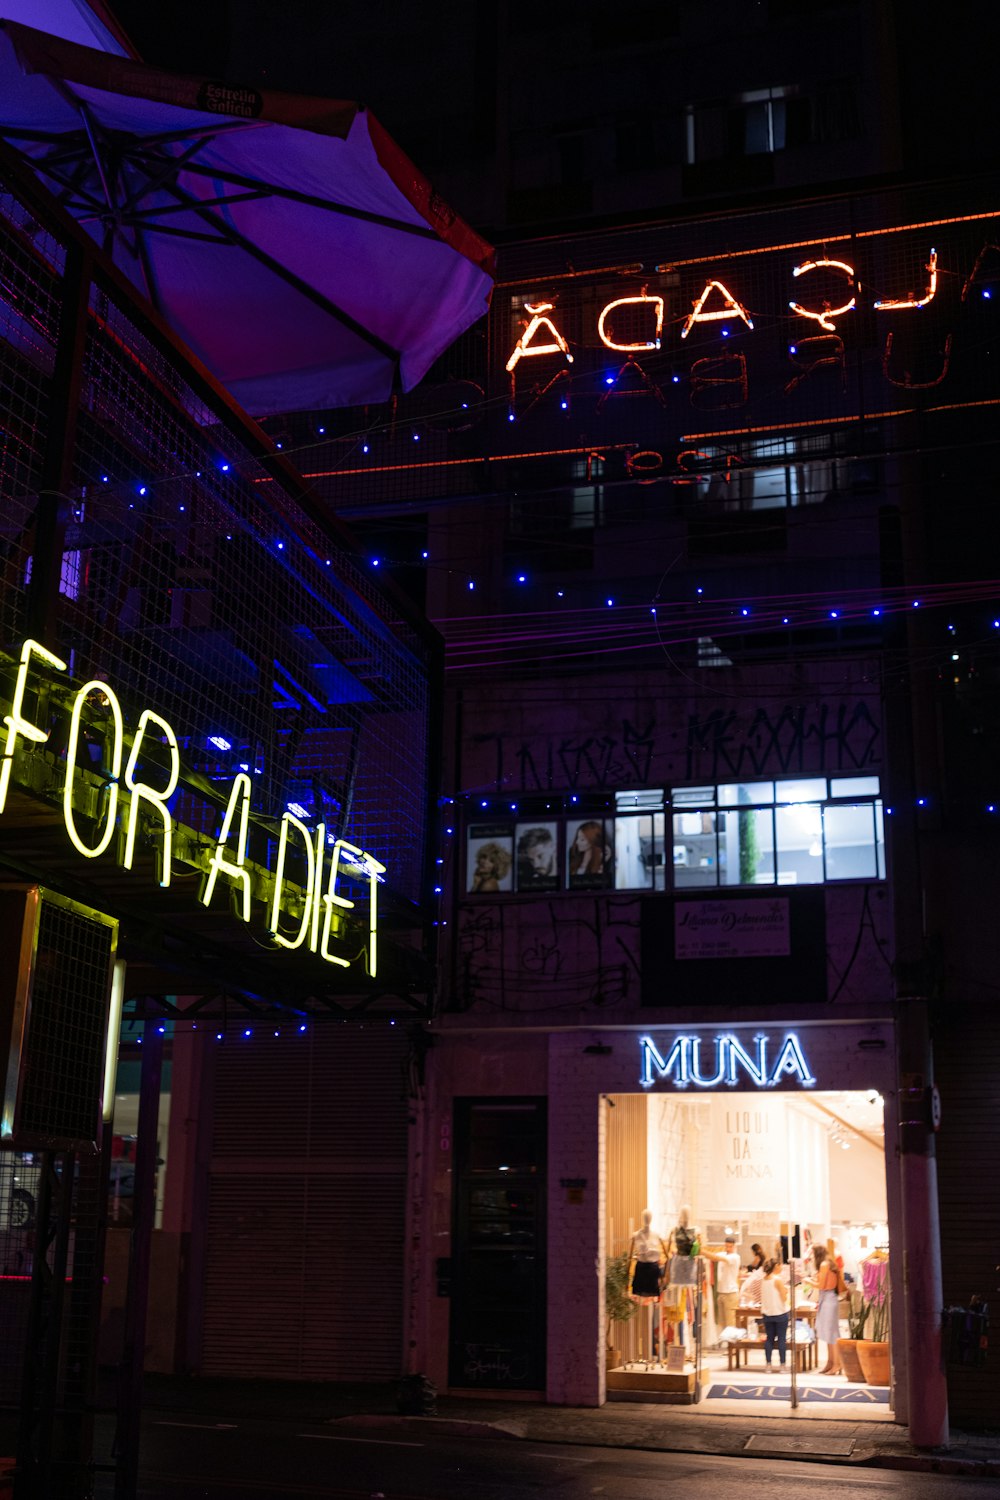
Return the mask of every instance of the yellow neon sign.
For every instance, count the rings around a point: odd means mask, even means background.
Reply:
[[[132,869],[140,803],[144,801],[155,810],[162,822],[163,830],[162,870],[160,884],[165,888],[170,886],[173,819],[166,804],[176,789],[179,780],[180,766],[179,747],[173,730],[168,722],[152,710],[144,709],[140,717],[125,773],[125,784],[132,794],[129,807],[125,851],[123,862],[124,868]],[[159,726],[170,752],[170,769],[167,786],[159,791],[147,783],[136,779],[136,771],[148,725]]]
[[[244,922],[250,921],[251,887],[249,872],[244,868],[247,850],[249,809],[252,784],[249,775],[241,772],[234,780],[219,836],[211,858],[211,868],[201,899],[206,908],[210,904],[218,877],[221,873],[238,883],[241,895],[241,915]],[[226,849],[237,810],[239,810],[239,830],[237,842],[237,856],[235,862],[227,858]]]
[[[293,814],[286,811],[281,819],[274,888],[268,921],[268,930],[278,945],[288,949],[296,949],[302,944],[309,928],[314,886],[316,859],[313,849],[311,832],[305,824]],[[293,939],[286,938],[279,930],[279,912],[284,883],[284,873],[289,833],[292,827],[301,835],[306,853],[307,871],[302,915],[298,935]]]
[[[105,853],[124,824],[123,867],[132,870],[139,833],[147,829],[149,816],[162,830],[161,887],[171,885],[175,822],[167,804],[179,785],[181,770],[179,743],[170,723],[149,707],[140,714],[122,778],[126,739],[124,716],[118,697],[105,681],[93,678],[76,690],[70,706],[64,774],[58,790],[66,832],[76,852],[90,860]],[[319,823],[314,833],[289,811],[282,815],[273,885],[267,868],[247,861],[252,783],[246,772],[234,778],[218,838],[209,856],[194,831],[178,823],[179,859],[203,872],[206,878],[201,900],[208,907],[220,874],[232,880],[240,895],[239,916],[249,923],[254,896],[268,904],[268,930],[278,948],[295,949],[308,939],[309,950],[342,968],[352,963],[330,951],[335,908],[351,911],[357,904],[337,889],[341,873],[367,880],[369,890],[367,972],[374,978],[377,968],[377,885],[387,866],[343,838],[335,841],[324,893],[325,824]],[[21,763],[25,746],[43,746],[50,740],[50,731],[29,718],[25,708],[30,678],[40,667],[66,673],[67,663],[30,638],[22,644],[9,712],[3,716],[6,731],[0,768],[0,814],[4,809],[16,767],[19,784],[27,785]],[[290,886],[302,905],[297,935],[288,938],[277,929],[287,882],[285,871],[289,838],[293,829],[303,839],[306,862],[305,886]],[[98,693],[103,701],[110,740],[100,774],[81,761],[81,742],[87,710]],[[160,788],[148,780],[140,764],[161,766],[166,782]],[[80,821],[94,823],[96,842],[88,845],[80,831]],[[49,754],[46,762],[59,766],[59,758]],[[59,697],[60,714],[65,711],[66,696]],[[236,828],[236,850],[228,848]]]
[[[68,836],[79,853],[87,858],[97,857],[107,849],[115,831],[123,751],[124,727],[122,711],[116,696],[103,681],[92,679],[79,690],[73,705],[67,751],[67,764],[63,795],[64,820]],[[92,847],[84,843],[77,830],[73,805],[74,775],[76,768],[82,712],[91,693],[100,693],[110,710],[114,728],[114,736],[107,788],[107,802],[104,831],[97,845]]]
[[[44,662],[60,671],[67,670],[67,664],[31,638],[23,643],[10,713],[4,716],[3,722],[7,725],[8,729],[0,772],[0,814],[5,809],[11,775],[13,758],[19,737],[36,744],[45,744],[49,737],[49,731],[41,729],[23,716],[24,698],[31,658],[35,655]]]
[[[337,876],[339,872],[341,852],[345,850],[350,854],[363,859],[362,851],[342,839],[336,839],[330,864],[328,888],[323,900],[325,910],[320,954],[324,959],[340,966],[347,967],[348,961],[330,952],[328,945],[330,937],[334,905],[346,909],[353,908],[356,903],[336,893]]]

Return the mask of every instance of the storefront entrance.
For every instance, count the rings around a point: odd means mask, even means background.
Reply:
[[[889,1224],[886,1184],[883,1100],[877,1089],[818,1092],[720,1092],[606,1095],[606,1296],[609,1399],[681,1401],[707,1413],[777,1415],[793,1406],[801,1415],[857,1421],[893,1419],[890,1365]],[[765,1260],[776,1259],[791,1307],[784,1368],[775,1347],[768,1367],[758,1277],[749,1274],[757,1245]],[[830,1312],[816,1330],[819,1297],[813,1247],[826,1247],[841,1267],[847,1291],[836,1301],[838,1343],[830,1347]],[[687,1237],[677,1231],[686,1218],[694,1237],[692,1254],[683,1256]],[[636,1266],[644,1257],[648,1267],[637,1283],[652,1295],[636,1296]],[[727,1295],[726,1273],[737,1268],[735,1295]],[[823,1373],[831,1362],[845,1373]],[[660,1280],[648,1269],[655,1257]]]

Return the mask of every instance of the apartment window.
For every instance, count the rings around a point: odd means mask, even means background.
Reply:
[[[858,138],[863,132],[857,85],[853,80],[837,80],[819,87],[813,94],[804,94],[794,85],[746,92],[733,97],[685,106],[685,160],[689,167],[708,162],[772,155],[787,148],[842,142]]]
[[[871,777],[787,779],[769,782],[728,783],[673,790],[672,797],[674,888],[698,887],[815,884],[866,878],[885,878],[883,816],[878,777]]]
[[[772,154],[795,142],[799,129],[797,88],[776,87],[747,92],[726,100],[688,105],[686,109],[686,160],[688,165],[719,160]]]
[[[477,896],[584,891],[656,891],[733,886],[802,885],[885,878],[883,815],[878,776],[827,777],[819,776],[676,787],[668,795],[660,787],[621,791],[588,807],[586,798],[551,799],[539,816],[469,822],[466,833],[466,893]]]

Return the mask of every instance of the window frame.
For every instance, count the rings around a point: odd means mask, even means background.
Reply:
[[[490,805],[469,808],[463,830],[463,879],[460,897],[465,900],[584,894],[634,895],[749,891],[782,886],[839,885],[886,880],[885,816],[880,773],[782,775],[763,779],[624,789],[605,794],[576,793],[524,800],[503,810]],[[874,874],[832,874],[829,829],[845,809],[869,810],[870,841],[855,846],[869,853]],[[770,835],[762,840],[771,871],[757,871],[753,880],[728,879],[732,821],[741,814],[753,814],[755,835],[769,816]],[[497,889],[476,880],[476,861],[485,840],[499,843],[509,852],[510,872]],[[541,875],[521,867],[520,842],[537,829],[552,833],[553,860]],[[808,844],[783,837],[781,813],[797,808],[814,809],[819,816]],[[589,868],[573,864],[576,840],[590,835],[595,825],[603,830],[588,859]],[[795,878],[795,860],[804,850],[820,860],[815,878]],[[700,862],[696,867],[677,857],[683,839],[694,843]],[[710,869],[715,879],[678,880],[679,869]],[[622,883],[622,876],[639,861],[647,878],[640,884]],[[701,826],[680,831],[679,818],[698,819]],[[641,825],[627,830],[618,826],[637,822]],[[736,854],[739,859],[740,838],[736,833]]]

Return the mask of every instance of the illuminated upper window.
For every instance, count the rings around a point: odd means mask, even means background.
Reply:
[[[536,814],[523,806],[495,818],[489,810],[471,820],[466,829],[466,892],[479,896],[594,890],[680,890],[696,887],[803,885],[885,878],[883,815],[878,775],[784,777],[776,780],[731,782],[674,788],[668,796],[661,787],[624,790],[603,798],[575,794],[548,800]]]

